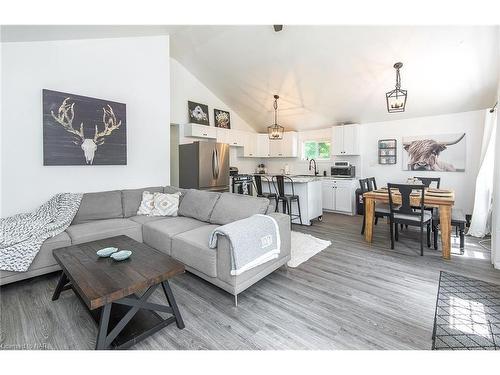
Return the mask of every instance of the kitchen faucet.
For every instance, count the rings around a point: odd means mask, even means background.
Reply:
[[[312,168],[311,167],[311,163],[314,162],[314,175],[316,176],[320,173],[317,171],[317,167],[316,160],[312,158],[312,159],[309,160],[309,170],[310,172]]]

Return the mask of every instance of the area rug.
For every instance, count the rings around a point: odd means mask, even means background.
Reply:
[[[441,271],[435,314],[432,350],[500,350],[500,285],[493,284],[462,276]]]
[[[326,248],[331,245],[331,242],[317,238],[311,235],[299,232],[293,231],[291,233],[291,258],[287,265],[293,268],[298,267],[302,263],[306,261],[313,256]]]

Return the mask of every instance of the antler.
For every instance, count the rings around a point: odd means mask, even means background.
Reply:
[[[58,110],[57,117],[51,109],[51,114],[55,121],[62,125],[65,130],[78,137],[83,141],[84,140],[83,123],[82,121],[81,125],[79,130],[73,129],[72,122],[74,118],[74,103],[69,104],[68,101],[71,99],[68,97],[64,99],[64,100]],[[78,144],[77,141],[73,143]]]
[[[104,144],[104,137],[108,136],[115,130],[119,128],[121,124],[121,119],[117,124],[117,120],[112,108],[110,105],[107,105],[108,109],[103,107],[103,117],[102,121],[104,125],[104,130],[101,132],[98,131],[98,127],[96,124],[95,129],[94,142],[98,145]]]

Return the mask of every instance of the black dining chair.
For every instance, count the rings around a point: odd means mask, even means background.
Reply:
[[[431,187],[431,184],[435,183],[436,184],[435,188],[439,189],[440,187],[440,182],[441,178],[439,177],[416,177],[415,175],[414,179],[416,179],[420,180],[425,187]]]
[[[375,205],[375,226],[378,222],[378,218],[389,217],[390,213],[390,209],[388,204],[379,203]],[[376,190],[376,182],[374,177],[370,177],[372,178],[367,178],[359,180],[361,192],[362,195],[367,192],[371,191]],[[363,216],[363,220],[361,234],[364,234],[366,223],[366,208]],[[364,197],[363,202],[364,204]]]
[[[277,200],[277,194],[272,191],[271,186],[271,181],[265,176],[258,175],[254,175],[254,183],[258,197],[264,197],[269,199],[270,200]],[[262,185],[263,179],[267,182],[268,190],[268,192],[263,192]]]
[[[394,240],[399,241],[398,224],[420,227],[420,244],[421,256],[423,256],[423,246],[424,238],[423,236],[424,226],[427,226],[427,246],[430,247],[432,213],[424,209],[424,198],[425,188],[421,185],[397,184],[388,183],[389,196],[390,216],[391,249],[394,249]],[[411,198],[412,194],[420,198],[419,209],[415,209],[411,202]],[[401,202],[395,203],[394,198],[396,191],[399,191]]]
[[[276,207],[275,211],[278,211],[279,202],[282,202],[283,206],[283,213],[287,213],[290,217],[290,222],[298,218],[302,226],[300,203],[299,196],[295,194],[294,187],[294,182],[290,177],[282,175],[277,175],[272,177],[272,182],[274,187],[277,194],[276,203]],[[285,179],[290,182],[292,194],[285,194],[285,191],[284,187],[285,183]],[[292,204],[294,201],[297,202],[298,214],[292,214]]]

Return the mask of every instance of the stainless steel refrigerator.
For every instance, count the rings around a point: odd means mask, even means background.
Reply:
[[[184,188],[191,188],[204,190],[221,191],[229,191],[229,144],[210,142],[193,142],[195,143],[179,145],[179,187]]]

